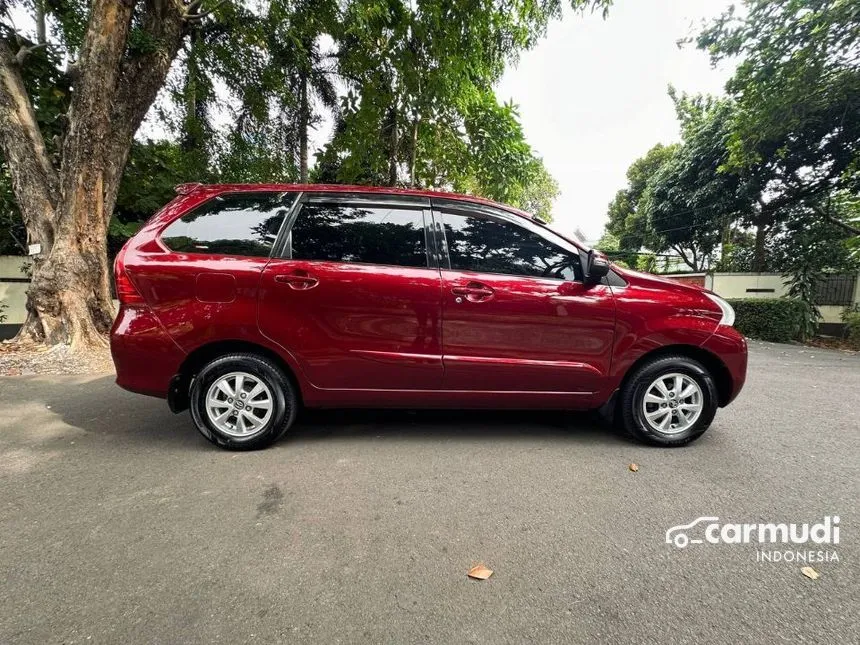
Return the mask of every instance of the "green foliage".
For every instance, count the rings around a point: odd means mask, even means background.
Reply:
[[[607,255],[614,263],[626,268],[632,266],[629,262],[630,254],[624,254],[620,252],[619,240],[616,236],[606,230],[594,247]],[[633,257],[635,262],[636,256]],[[625,259],[622,260],[622,255]]]
[[[729,156],[725,144],[729,131],[732,107],[730,102],[698,97],[679,96],[670,90],[681,125],[682,143],[668,146],[658,144],[630,166],[627,174],[628,186],[617,193],[609,208],[607,230],[618,237],[622,253],[628,252],[628,261],[635,261],[638,251],[643,247],[660,254],[671,253],[679,257],[695,272],[711,267],[718,247],[725,237],[731,223],[746,215],[752,208],[750,179],[741,175],[719,172]]]
[[[678,97],[673,95],[682,128],[682,143],[649,179],[642,201],[642,211],[649,224],[651,247],[661,251],[673,250],[692,268],[697,271],[709,267],[726,229],[732,222],[746,215],[751,209],[750,193],[756,193],[741,175],[718,172],[727,157],[725,142],[733,109],[729,102],[705,99],[701,97]]]
[[[860,350],[860,312],[856,303],[851,307],[846,308],[842,313],[841,318],[845,326],[845,338],[853,349]]]
[[[648,176],[646,190],[633,202],[624,190],[611,205],[609,230],[622,238],[622,249],[638,250],[640,244],[654,251],[671,250],[682,256],[691,267],[712,266],[701,259],[720,256],[718,268],[725,270],[774,270],[792,274],[798,293],[806,293],[800,285],[813,279],[796,259],[799,252],[816,255],[809,262],[832,269],[850,265],[860,253],[860,52],[860,14],[856,3],[843,0],[745,0],[743,12],[732,8],[706,28],[695,42],[716,61],[740,58],[736,72],[727,84],[727,99],[678,96],[671,89],[682,131],[682,141],[677,150]],[[811,332],[815,311],[810,303],[806,333]]]
[[[731,153],[729,166],[742,168],[771,160],[789,169],[803,159],[811,166],[822,167],[830,162],[835,165],[824,172],[836,178],[860,155],[860,69],[858,65],[857,48],[860,43],[860,15],[856,3],[845,0],[745,0],[745,12],[736,15],[733,7],[702,33],[697,42],[699,47],[708,51],[714,61],[740,56],[742,60],[726,89],[739,101],[728,146]],[[822,178],[814,173],[809,177],[797,177],[801,184],[815,183]]]
[[[642,209],[643,199],[649,181],[673,156],[677,152],[678,146],[657,144],[641,158],[633,162],[627,172],[628,187],[618,192],[609,206],[608,213],[609,221],[606,227],[606,231],[616,237],[618,241],[617,257],[632,266],[636,266],[640,249],[644,246],[652,247],[655,243],[649,234],[649,226],[647,218]]]
[[[814,337],[817,331],[818,322],[822,316],[814,300],[817,285],[822,275],[809,263],[800,258],[799,265],[790,273],[784,276],[786,279],[785,283],[788,288],[788,295],[799,304],[800,318],[798,332],[799,339],[804,340]]]
[[[619,240],[615,235],[607,231],[604,232],[604,233],[595,245],[595,249],[599,250],[605,253],[613,254],[619,252]]]
[[[507,62],[515,59],[520,50],[532,46],[545,30],[550,19],[560,16],[561,4],[558,0],[536,3],[519,0],[504,4],[485,4],[477,11],[474,5],[432,0],[415,5],[394,0],[359,0],[345,5],[339,31],[333,35],[338,47],[339,74],[350,85],[343,99],[333,140],[320,152],[318,179],[325,181],[439,187],[474,193],[530,209],[543,218],[549,218],[549,206],[558,188],[525,140],[514,105],[500,103],[491,88],[500,77]],[[608,3],[573,0],[573,7],[605,7]]]
[[[205,179],[196,175],[196,161],[182,150],[182,145],[166,141],[133,142],[124,174],[120,183],[114,214],[109,223],[108,234],[108,254],[113,256],[127,239],[133,235],[147,219],[174,197],[176,184]]]
[[[856,2],[841,0],[745,0],[745,11],[736,15],[732,8],[701,33],[696,43],[717,61],[738,56],[742,59],[726,88],[735,106],[730,119],[726,147],[728,153],[722,172],[755,177],[760,188],[759,205],[748,223],[765,226],[776,235],[788,220],[801,219],[808,226],[818,219],[838,223],[843,237],[856,251],[860,230],[849,211],[836,203],[839,195],[857,196],[860,186],[860,15]]]
[[[728,301],[735,310],[736,318],[734,327],[747,337],[774,342],[789,342],[798,338],[803,324],[806,308],[804,304],[796,300],[784,298],[776,299],[733,299]]]

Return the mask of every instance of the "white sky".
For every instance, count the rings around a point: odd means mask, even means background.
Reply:
[[[656,143],[678,140],[678,126],[667,90],[669,84],[689,93],[721,93],[732,69],[712,69],[706,55],[690,44],[678,49],[677,40],[698,32],[703,18],[717,17],[732,3],[726,0],[616,0],[605,21],[600,14],[581,16],[567,10],[564,19],[551,25],[547,35],[536,48],[523,54],[517,67],[509,69],[497,88],[498,99],[518,103],[526,138],[558,181],[562,192],[554,207],[554,228],[569,235],[578,226],[589,240],[596,240],[602,234],[607,208],[616,191],[624,187],[627,167]]]

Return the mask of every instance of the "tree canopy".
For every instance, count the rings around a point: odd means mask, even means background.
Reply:
[[[860,5],[842,0],[746,0],[743,12],[731,9],[707,26],[694,42],[717,62],[733,56],[741,59],[723,98],[679,96],[671,89],[680,125],[681,142],[670,146],[659,145],[629,167],[628,184],[609,205],[607,231],[619,237],[620,254],[632,259],[644,248],[657,253],[669,251],[678,255],[694,270],[719,266],[736,270],[776,270],[791,273],[799,264],[795,254],[815,255],[814,271],[854,266],[860,233],[857,209],[860,173]]]

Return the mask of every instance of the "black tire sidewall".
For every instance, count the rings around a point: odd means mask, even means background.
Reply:
[[[657,445],[668,446],[678,446],[687,444],[697,438],[707,430],[716,414],[718,398],[716,386],[709,372],[697,361],[684,357],[663,357],[643,365],[631,378],[625,389],[622,399],[622,410],[624,425],[628,432],[637,438]],[[667,435],[653,429],[646,421],[642,407],[642,400],[648,388],[660,374],[679,373],[692,377],[702,390],[704,402],[703,410],[696,422],[679,434]]]
[[[281,437],[292,424],[295,418],[297,405],[294,389],[281,370],[270,362],[260,357],[250,354],[234,354],[215,359],[202,368],[194,379],[190,394],[190,408],[193,421],[199,432],[212,443],[231,450],[253,450],[266,447]],[[273,397],[273,411],[271,417],[262,431],[247,439],[238,439],[220,432],[211,422],[205,410],[205,397],[212,383],[223,375],[236,371],[247,372],[262,380],[271,390]]]

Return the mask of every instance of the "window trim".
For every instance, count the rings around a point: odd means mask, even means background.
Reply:
[[[550,280],[561,283],[568,282],[584,283],[582,279],[569,280],[550,276],[538,276],[487,271],[478,271],[452,268],[446,233],[444,227],[444,212],[449,211],[465,216],[497,221],[518,227],[541,238],[551,244],[560,247],[578,258],[580,265],[580,275],[583,271],[582,264],[582,251],[576,246],[544,227],[524,221],[521,217],[508,212],[481,204],[475,204],[449,199],[432,199],[436,236],[440,241],[440,258],[439,265],[441,270],[465,272],[492,275],[500,275],[523,279],[542,280]]]
[[[164,223],[157,231],[155,235],[155,241],[165,252],[196,256],[211,256],[236,258],[271,259],[281,240],[280,236],[286,223],[302,194],[295,191],[254,190],[248,191],[237,191],[233,190],[213,194],[178,216]],[[182,251],[171,248],[163,238],[167,229],[181,220],[216,201],[220,200],[225,197],[266,195],[276,197],[282,200],[288,195],[297,194],[297,196],[284,218],[274,241],[267,255],[254,256],[230,253]]]
[[[428,222],[431,211],[429,198],[395,195],[354,193],[310,192],[302,192],[285,219],[282,231],[283,238],[279,240],[278,252],[270,257],[276,259],[293,260],[292,253],[292,230],[301,213],[303,206],[307,204],[334,204],[342,206],[397,208],[418,213],[421,218],[425,249],[425,265],[419,266],[338,260],[308,259],[296,259],[296,261],[316,263],[332,263],[369,266],[391,267],[401,269],[421,269],[438,271],[439,266],[435,253],[435,238],[428,237]]]
[[[280,230],[271,254],[270,259],[290,257],[284,254],[291,254],[291,231],[292,225],[305,200],[306,192],[299,192],[285,217]]]

